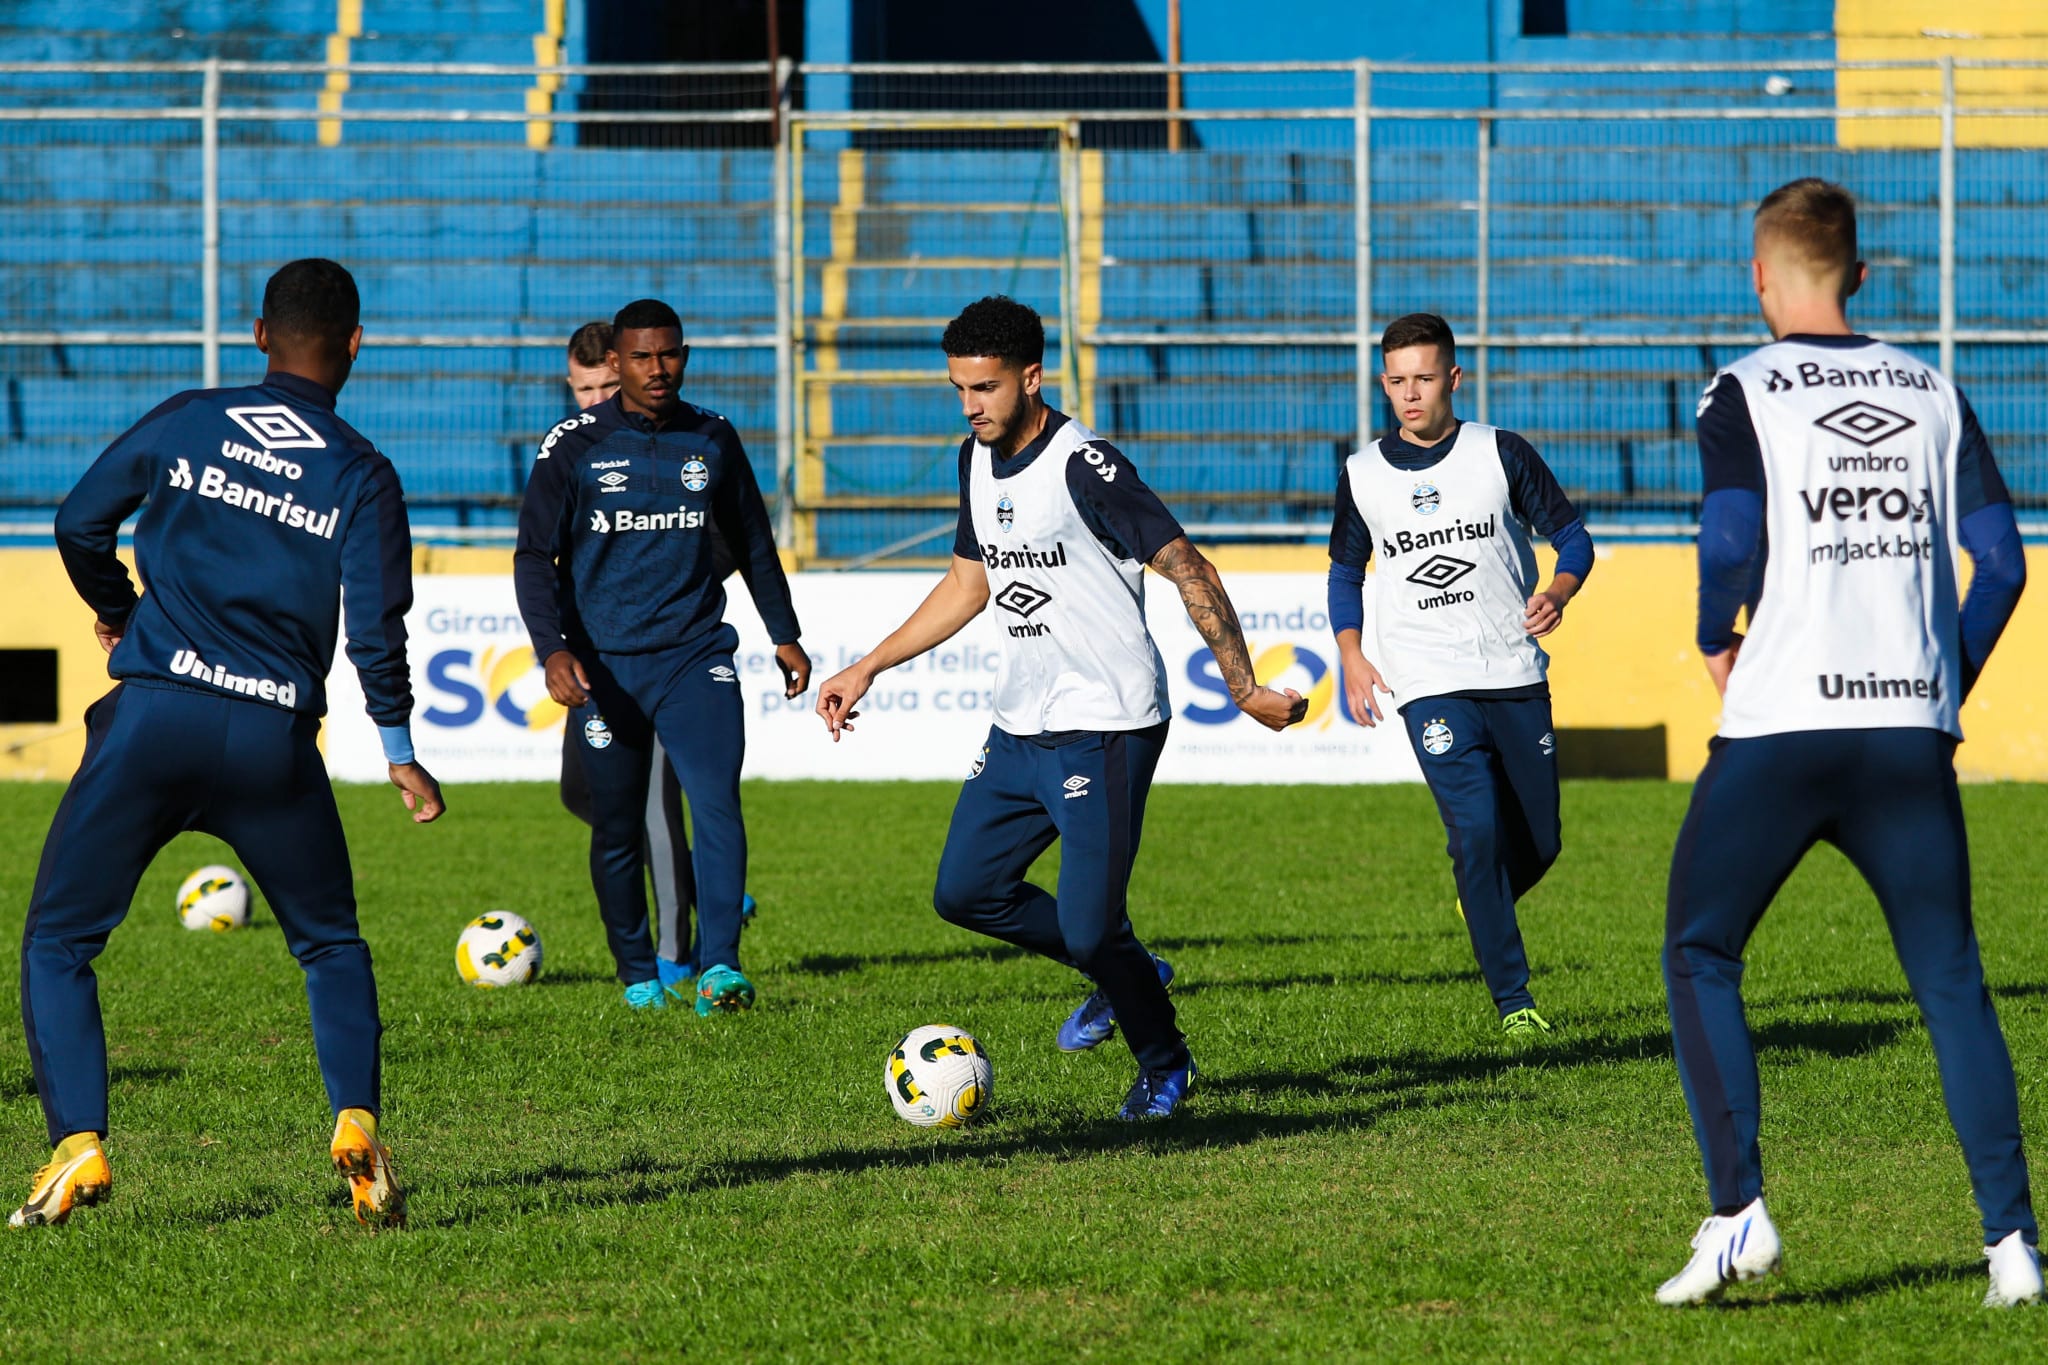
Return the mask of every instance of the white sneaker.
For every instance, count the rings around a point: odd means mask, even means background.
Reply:
[[[2003,1308],[2038,1302],[2043,1296],[2044,1286],[2036,1249],[2026,1244],[2020,1232],[2015,1231],[1995,1245],[1984,1247],[1984,1255],[1989,1264],[1990,1285],[1982,1305],[1988,1308]]]
[[[1711,1216],[1702,1223],[1691,1244],[1695,1252],[1683,1270],[1660,1286],[1655,1297],[1659,1303],[1674,1306],[1702,1303],[1718,1297],[1730,1283],[1753,1280],[1782,1270],[1782,1243],[1760,1197],[1732,1217]]]

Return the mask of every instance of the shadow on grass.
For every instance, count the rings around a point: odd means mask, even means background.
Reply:
[[[1332,972],[1245,979],[1208,979],[1174,983],[1171,993],[1177,996],[1193,995],[1208,991],[1268,991],[1300,986],[1342,987],[1361,986],[1432,986],[1455,985],[1478,979],[1476,971],[1427,971],[1411,972],[1389,971]]]
[[[110,1088],[131,1084],[147,1085],[171,1081],[182,1075],[183,1067],[159,1065],[121,1065],[110,1068]],[[31,1072],[0,1082],[0,1102],[11,1102],[35,1097],[38,1093]]]
[[[1764,1006],[1869,1005],[1916,1007],[1911,993],[1900,989],[1857,987],[1853,986],[1808,993],[1782,999],[1758,1002]],[[2048,982],[2016,982],[2007,984],[1992,984],[1989,989],[1994,999],[2024,999],[2048,996]]]
[[[565,969],[546,969],[532,984],[536,986],[564,986],[614,983],[616,979],[614,973],[593,968],[569,968]]]
[[[809,954],[775,970],[809,975],[836,976],[876,967],[919,966],[963,962],[998,962],[1018,959],[1030,955],[1023,949],[1001,943],[992,943],[986,947],[975,946],[944,950],[917,950],[856,954]]]
[[[1724,1310],[1753,1311],[1784,1307],[1811,1306],[1843,1306],[1864,1298],[1927,1286],[1983,1280],[1986,1273],[1981,1263],[1941,1262],[1900,1266],[1863,1275],[1843,1283],[1810,1289],[1771,1293],[1758,1297],[1736,1297],[1722,1300],[1717,1306]]]

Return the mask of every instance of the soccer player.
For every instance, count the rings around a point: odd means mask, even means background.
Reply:
[[[21,1006],[35,1081],[55,1151],[10,1224],[53,1225],[109,1194],[107,1051],[92,964],[127,911],[144,867],[179,830],[200,829],[227,841],[266,897],[305,976],[314,1045],[335,1122],[330,1156],[350,1184],[356,1216],[370,1227],[402,1223],[405,1201],[378,1133],[381,1025],[369,951],[359,932],[345,837],[316,739],[344,605],[348,647],[397,786],[416,823],[433,822],[445,809],[437,782],[413,759],[404,616],[412,601],[410,539],[402,492],[392,465],[334,411],[361,341],[357,288],[346,269],[309,258],[287,264],[269,279],[253,334],[270,367],[260,386],[180,393],[157,407],[101,454],[64,501],[56,520],[57,545],[76,590],[91,608],[116,686],[87,711],[88,744],[45,843],[24,926]],[[134,545],[145,588],[140,597],[116,554],[118,527],[140,505]]]
[[[1163,664],[1142,612],[1145,565],[1174,581],[1240,709],[1274,731],[1303,719],[1307,701],[1257,685],[1238,621],[1218,576],[1124,454],[1045,402],[1042,392],[1044,333],[1036,312],[1008,298],[989,297],[967,307],[942,335],[949,376],[971,430],[959,452],[960,510],[950,569],[910,618],[868,654],[824,684],[816,707],[836,742],[879,673],[940,645],[988,606],[1008,639],[995,691],[995,721],[954,810],[933,897],[941,918],[1076,967],[1097,988],[1058,1030],[1058,1045],[1071,1052],[1098,1046],[1120,1025],[1141,1069],[1119,1112],[1123,1119],[1163,1118],[1175,1111],[1196,1073],[1165,988],[1172,969],[1141,946],[1127,913],[1126,895],[1151,779],[1162,750],[1170,713]],[[1031,863],[1058,837],[1063,849],[1057,897],[1024,880]]]
[[[1781,1240],[1763,1204],[1757,1065],[1741,1002],[1742,952],[1776,891],[1816,841],[1838,846],[1873,888],[1932,1041],[1946,1101],[1981,1213],[1992,1307],[2036,1301],[2043,1291],[2012,1064],[1984,978],[1972,920],[1966,836],[1952,762],[1961,731],[1957,713],[2017,603],[2026,569],[2010,498],[1969,403],[1944,375],[1906,352],[1852,331],[1845,304],[1865,280],[1850,193],[1819,179],[1801,179],[1766,195],[1754,217],[1753,285],[1774,341],[1719,371],[1699,403],[1697,429],[1703,471],[1697,639],[1724,710],[1673,854],[1663,962],[1676,1058],[1714,1209],[1695,1234],[1691,1261],[1656,1292],[1663,1304],[1695,1304],[1780,1267]],[[1976,573],[1959,610],[1957,546],[1970,552]],[[1749,633],[1734,630],[1746,603]]]
[[[741,971],[739,941],[747,850],[738,783],[744,750],[744,708],[734,656],[738,633],[723,621],[725,597],[709,531],[715,525],[725,537],[773,639],[789,697],[806,690],[810,668],[762,497],[737,434],[724,418],[682,401],[678,391],[689,357],[676,313],[658,300],[638,300],[616,314],[607,362],[620,376],[618,394],[558,425],[541,444],[522,506],[514,566],[517,597],[552,698],[570,708],[571,735],[580,736],[593,809],[591,873],[625,999],[634,1008],[660,1008],[690,964],[658,959],[649,930],[643,872],[644,817],[657,737],[677,770],[697,829],[694,868],[699,930],[695,1008],[699,1014],[751,1008],[756,988]]]
[[[663,985],[678,998],[686,996],[697,973],[690,918],[695,901],[695,886],[680,783],[657,738],[653,745],[650,782],[645,798],[643,858],[653,884],[657,965]],[[588,321],[573,333],[568,344],[566,383],[579,412],[608,401],[619,389],[619,374],[606,362],[613,335],[610,321]],[[574,726],[565,724],[559,791],[564,807],[586,825],[595,824],[590,789],[581,758],[587,743]],[[707,528],[711,539],[715,573],[721,582],[736,568],[715,525]],[[752,895],[742,895],[742,928],[757,909]]]
[[[1376,693],[1392,695],[1446,827],[1461,916],[1508,1039],[1527,1043],[1551,1032],[1533,997],[1515,905],[1554,864],[1562,844],[1546,654],[1537,641],[1558,628],[1566,606],[1592,570],[1593,545],[1580,517],[1539,454],[1516,433],[1456,418],[1452,400],[1462,378],[1450,326],[1433,313],[1395,319],[1382,334],[1383,386],[1400,428],[1349,459],[1339,477],[1330,546],[1329,610],[1352,714],[1370,728],[1386,717]],[[1375,551],[1376,664],[1363,653],[1362,584]],[[1558,554],[1552,580],[1539,590],[1531,534],[1546,536]]]

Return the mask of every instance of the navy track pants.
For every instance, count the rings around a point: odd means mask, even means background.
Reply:
[[[948,832],[934,891],[934,907],[945,920],[1074,967],[1091,978],[1109,1001],[1128,1044],[1143,1069],[1172,1070],[1187,1065],[1188,1051],[1171,1002],[1129,920],[1126,896],[1152,777],[1162,752],[1167,728],[1164,723],[1144,730],[1088,734],[1050,747],[992,728],[976,770],[964,784]],[[1057,896],[1025,880],[1027,869],[1058,838],[1062,844]]]
[[[52,1145],[71,1133],[108,1131],[108,1061],[93,962],[129,909],[142,873],[159,850],[181,830],[200,830],[229,843],[275,916],[305,976],[314,1045],[331,1108],[380,1109],[380,1025],[370,953],[359,932],[346,842],[317,740],[319,719],[257,702],[172,688],[122,684],[88,708],[86,752],[53,820],[37,873],[23,934],[22,1009],[31,1062]]]
[[[644,873],[651,776],[657,748],[665,750],[687,799],[694,833],[693,866],[697,911],[696,966],[740,968],[739,938],[748,849],[739,786],[745,746],[743,692],[735,666],[736,631],[725,625],[699,645],[639,654],[604,654],[582,660],[592,684],[590,701],[572,710],[567,723],[584,744],[581,755],[592,804],[591,876],[620,982],[629,985],[656,979],[655,946],[649,926]]]
[[[1984,979],[1971,910],[1967,841],[1953,767],[1954,739],[1928,728],[1799,732],[1713,742],[1676,846],[1670,877],[1663,962],[1676,1058],[1715,1210],[1730,1213],[1762,1195],[1757,1064],[1740,993],[1745,945],[1780,886],[1815,842],[1831,842],[1848,857],[1874,890],[1933,1045],[1950,1118],[1962,1145],[1988,1245],[2019,1229],[2030,1244],[2036,1239],[2012,1063]]]
[[[1516,915],[1516,901],[1537,884],[1560,855],[1561,816],[1549,698],[1483,698],[1469,697],[1424,697],[1404,706],[1401,712],[1427,784],[1435,798],[1448,836],[1448,849],[1471,946],[1501,1017],[1532,1006],[1527,958]]]
[[[657,738],[651,756],[652,777],[646,794],[644,856],[653,887],[656,945],[659,957],[697,969],[690,917],[697,899],[680,782]],[[563,806],[586,825],[594,824],[592,801],[582,758],[589,745],[577,724],[565,724],[560,793]]]

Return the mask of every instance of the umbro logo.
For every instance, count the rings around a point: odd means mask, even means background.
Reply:
[[[1084,776],[1071,776],[1062,784],[1065,791],[1065,799],[1075,799],[1087,796],[1091,779]]]
[[[736,682],[736,673],[733,668],[723,665],[714,665],[708,671],[715,682],[730,683]]]
[[[1050,594],[1030,584],[1020,581],[1014,581],[1005,587],[994,599],[996,606],[1022,617],[1028,618],[1053,600]]]
[[[1476,568],[1476,564],[1448,555],[1436,554],[1431,556],[1407,575],[1407,581],[1429,588],[1441,590],[1460,580]]]
[[[1869,402],[1860,400],[1826,414],[1815,421],[1815,426],[1869,448],[1873,447],[1915,426],[1912,419]]]
[[[327,442],[298,414],[285,404],[262,406],[246,406],[226,409],[226,415],[267,449],[325,449]]]
[[[600,476],[598,482],[602,486],[601,491],[605,493],[614,493],[624,491],[626,485],[629,481],[627,475],[613,471]]]

